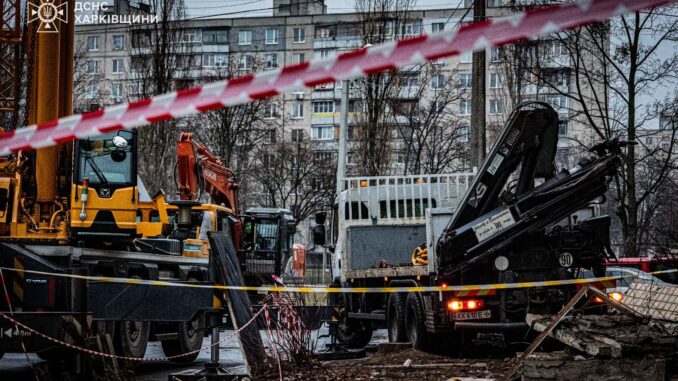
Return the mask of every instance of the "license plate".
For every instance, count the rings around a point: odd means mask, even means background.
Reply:
[[[480,311],[460,312],[453,313],[453,319],[456,320],[462,320],[483,319],[487,319],[491,317],[491,311],[489,310],[484,310]]]

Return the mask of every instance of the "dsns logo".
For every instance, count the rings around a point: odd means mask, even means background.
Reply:
[[[56,0],[39,0],[39,5],[29,1],[28,5],[29,9],[29,23],[39,20],[38,32],[47,33],[58,33],[57,25],[57,21],[68,22],[68,4],[67,2],[57,5],[55,4]]]

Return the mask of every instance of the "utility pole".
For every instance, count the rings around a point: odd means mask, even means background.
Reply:
[[[475,167],[479,169],[485,157],[486,151],[486,52],[484,50],[473,53],[472,72],[472,89],[471,100],[472,104],[471,117],[471,167]],[[485,0],[474,0],[473,4],[474,8],[474,21],[477,22],[485,20]]]
[[[342,182],[345,177],[346,151],[346,146],[348,123],[349,86],[349,80],[342,80],[342,87],[341,110],[340,120],[337,162],[336,183],[336,190],[338,196],[342,190]]]

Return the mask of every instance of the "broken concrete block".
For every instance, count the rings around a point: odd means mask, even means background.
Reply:
[[[555,353],[535,353],[525,359],[522,368],[522,381],[565,381],[569,380],[586,381],[639,380],[650,381],[665,381],[666,364],[665,360],[649,358],[599,359],[590,359],[580,360],[561,352]]]

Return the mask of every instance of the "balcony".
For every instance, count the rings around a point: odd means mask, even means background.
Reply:
[[[319,113],[311,115],[311,125],[323,125],[338,124],[340,119],[340,112],[335,112],[333,113]]]
[[[341,90],[331,89],[314,89],[311,93],[311,100],[333,100],[341,98]]]
[[[353,49],[361,47],[361,38],[358,36],[337,36],[333,37],[316,37],[313,42],[313,49],[335,49],[346,50]]]
[[[229,51],[229,46],[227,45],[203,45],[199,51],[201,52],[199,53],[228,53]]]

